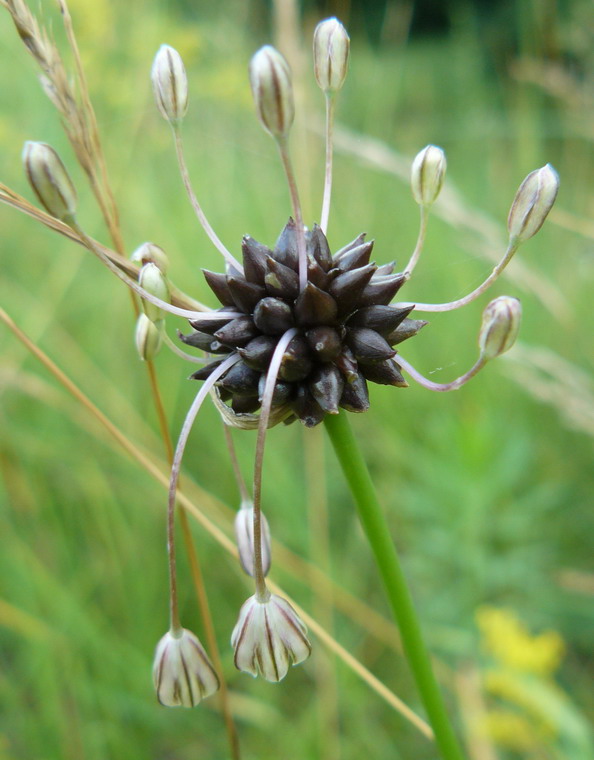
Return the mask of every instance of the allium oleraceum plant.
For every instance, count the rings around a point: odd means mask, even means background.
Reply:
[[[299,421],[309,428],[324,422],[350,486],[401,631],[404,650],[416,680],[439,749],[445,758],[463,757],[442,703],[391,538],[345,412],[366,412],[369,407],[368,383],[407,388],[406,375],[430,390],[447,391],[458,389],[486,365],[514,345],[522,313],[518,299],[503,296],[486,305],[478,340],[478,359],[467,372],[446,385],[428,381],[400,353],[400,344],[417,335],[427,322],[412,313],[449,311],[480,297],[507,265],[520,245],[539,231],[556,197],[559,179],[549,164],[531,173],[519,187],[508,217],[509,243],[503,257],[485,282],[464,298],[439,305],[394,300],[413,273],[423,247],[430,208],[440,194],[446,171],[445,153],[433,144],[422,149],[412,163],[411,192],[420,209],[420,227],[416,246],[406,265],[395,273],[395,262],[377,264],[372,258],[375,244],[362,234],[333,252],[326,238],[332,183],[332,138],[336,98],[346,79],[349,59],[349,36],[335,18],[321,22],[315,30],[313,52],[315,78],[326,99],[326,163],[320,224],[304,225],[289,149],[289,135],[295,114],[290,67],[279,51],[267,45],[254,54],[248,72],[258,118],[276,143],[288,184],[292,215],[272,247],[245,235],[239,260],[227,249],[211,227],[192,188],[184,156],[181,125],[188,108],[188,85],[183,61],[175,49],[164,44],[156,54],[151,73],[156,105],[171,127],[183,182],[197,217],[224,260],[225,272],[204,271],[204,276],[220,305],[212,310],[187,308],[191,301],[169,284],[167,255],[156,245],[146,242],[132,254],[132,265],[124,263],[87,235],[76,218],[76,192],[62,161],[49,144],[26,142],[23,155],[26,174],[39,201],[57,222],[44,222],[80,241],[140,297],[143,308],[136,327],[136,344],[140,358],[150,361],[164,344],[189,361],[202,365],[191,376],[202,383],[183,425],[173,459],[168,500],[168,541],[170,580],[170,626],[155,652],[154,679],[158,698],[163,705],[192,707],[216,691],[220,681],[200,640],[181,625],[178,612],[174,533],[175,498],[183,453],[197,413],[209,393],[227,426],[258,430],[252,494],[241,483],[242,503],[234,524],[242,569],[254,579],[254,594],[243,605],[231,637],[236,668],[275,682],[284,678],[290,666],[306,660],[311,651],[305,625],[288,601],[270,591],[265,580],[270,567],[270,530],[261,508],[262,467],[267,429]],[[164,328],[167,314],[187,319],[192,331],[178,335],[184,345],[202,354],[190,354],[169,338]],[[28,41],[22,1],[11,0],[8,5],[22,38]],[[20,207],[6,190],[1,199]]]

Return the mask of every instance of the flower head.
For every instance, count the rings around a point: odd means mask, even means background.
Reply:
[[[177,633],[171,630],[159,641],[155,654],[153,668],[153,679],[159,702],[163,705],[171,707],[175,706],[194,707],[203,699],[215,693],[219,687],[219,680],[205,651],[197,637],[187,629],[182,629]]]
[[[232,634],[231,642],[235,652],[234,662],[237,668],[254,676],[260,675],[269,681],[278,682],[284,678],[290,665],[296,665],[308,658],[311,652],[311,646],[306,634],[307,629],[290,604],[286,600],[276,595],[270,594],[265,601],[260,601],[255,594],[245,602],[241,609],[238,621]]]
[[[198,331],[181,338],[186,343],[216,354],[237,353],[241,358],[217,383],[220,395],[237,415],[251,414],[260,408],[264,381],[276,345],[286,330],[295,327],[298,331],[284,353],[272,403],[286,421],[298,419],[309,428],[319,424],[327,414],[335,414],[342,408],[354,412],[364,412],[369,406],[367,382],[406,387],[393,346],[415,334],[426,323],[408,318],[413,306],[399,308],[388,305],[406,279],[402,273],[393,274],[393,264],[379,268],[369,261],[374,244],[361,235],[332,256],[325,236],[317,225],[307,232],[308,280],[305,289],[299,290],[296,223],[290,218],[273,250],[249,237],[243,239],[243,276],[234,271],[224,274],[205,271],[207,282],[224,307],[237,309],[239,316],[215,322],[191,321]],[[220,362],[215,360],[191,376],[204,381]]]

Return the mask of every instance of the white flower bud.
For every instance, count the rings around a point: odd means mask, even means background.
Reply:
[[[523,242],[536,234],[544,222],[555,201],[559,187],[559,176],[551,165],[547,164],[543,167],[530,173],[519,187],[511,207],[508,218],[508,228],[510,239]]]
[[[188,85],[186,73],[181,57],[175,49],[167,45],[161,45],[154,59],[151,71],[151,77],[156,104],[164,118],[174,125],[178,123],[186,115],[188,104]]]
[[[314,72],[319,87],[327,94],[333,94],[339,91],[342,87],[346,78],[348,67],[350,40],[345,28],[336,18],[330,18],[319,23],[315,29],[313,45],[314,63]]]
[[[240,561],[245,572],[254,578],[254,531],[253,527],[254,509],[251,502],[244,502],[236,515],[234,526]],[[265,577],[269,573],[271,562],[271,542],[269,525],[265,516],[261,511],[261,540],[262,570]]]
[[[413,162],[411,173],[411,186],[414,199],[420,206],[429,206],[437,199],[442,187],[445,175],[447,163],[444,151],[440,147],[429,145],[418,153]]]
[[[520,300],[507,296],[502,296],[495,299],[488,304],[483,313],[482,322],[479,335],[479,346],[482,358],[491,359],[497,357],[510,349],[515,342],[519,331],[522,310]]]
[[[55,150],[46,143],[27,141],[24,146],[22,157],[26,174],[33,190],[41,203],[52,216],[64,221],[75,215],[77,198],[75,189],[64,165]]]
[[[273,137],[279,139],[287,136],[294,119],[294,103],[290,71],[287,61],[276,49],[268,45],[261,48],[251,59],[249,69],[249,77],[252,91],[258,115],[263,126]]]
[[[259,674],[269,681],[278,682],[284,678],[290,665],[296,665],[308,658],[311,652],[311,645],[306,635],[307,629],[290,604],[278,595],[270,595],[267,601],[259,601],[256,596],[250,597],[242,606],[238,621],[232,634],[231,643],[235,650],[234,665],[240,670],[249,673],[255,677]]]
[[[146,263],[139,272],[138,282],[140,286],[150,294],[168,303],[170,302],[170,293],[166,278],[157,265],[153,263]],[[149,319],[154,322],[164,319],[164,311],[159,307],[142,298],[143,310]]]
[[[143,312],[137,319],[135,334],[135,343],[140,359],[144,361],[150,361],[156,357],[162,345],[162,340],[163,320],[153,323]]]
[[[152,263],[156,265],[164,275],[166,274],[169,264],[169,260],[164,250],[155,244],[150,242],[146,242],[142,244],[131,254],[130,259],[133,262],[138,263],[142,266],[148,263]]]
[[[179,706],[191,708],[197,705],[200,701],[216,692],[219,687],[219,680],[209,658],[199,640],[194,634],[186,629],[181,629],[178,634],[170,630],[158,643],[155,654],[153,668],[153,679],[159,702],[165,706],[172,707]]]

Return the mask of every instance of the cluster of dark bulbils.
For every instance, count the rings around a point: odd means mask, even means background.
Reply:
[[[286,409],[285,424],[298,419],[309,428],[319,424],[327,414],[337,414],[340,408],[353,412],[365,412],[369,407],[367,381],[399,387],[408,386],[395,358],[394,346],[416,334],[427,322],[409,317],[414,307],[399,308],[388,305],[407,278],[404,273],[393,274],[394,262],[379,267],[370,261],[374,241],[365,242],[365,233],[359,236],[332,256],[326,237],[318,224],[305,232],[307,259],[307,285],[299,290],[297,227],[291,217],[272,250],[249,236],[244,237],[242,242],[243,274],[229,267],[226,274],[204,271],[207,283],[223,306],[221,320],[189,323],[198,330],[188,335],[179,335],[185,344],[222,357],[212,361],[192,375],[193,379],[206,380],[214,369],[228,356],[236,352],[240,358],[216,383],[218,393],[237,415],[255,413],[260,407],[268,368],[279,339],[290,328],[298,329],[283,355],[272,399],[273,406]],[[230,308],[241,313],[235,317],[223,316]]]

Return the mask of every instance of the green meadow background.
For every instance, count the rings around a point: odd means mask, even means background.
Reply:
[[[460,297],[483,281],[505,246],[505,218],[517,187],[528,172],[550,161],[562,176],[558,202],[541,232],[521,248],[514,263],[487,296],[457,312],[431,315],[431,324],[401,349],[404,356],[434,381],[448,382],[473,364],[482,308],[501,293],[521,298],[524,312],[520,344],[461,390],[450,394],[373,386],[371,411],[351,418],[389,520],[452,716],[471,760],[592,760],[594,569],[592,564],[594,412],[592,292],[594,285],[594,16],[590,1],[520,1],[494,5],[393,3],[367,9],[347,3],[305,4],[298,28],[281,12],[279,44],[291,60],[297,78],[298,112],[292,143],[307,223],[319,218],[323,176],[322,97],[315,87],[309,56],[312,29],[323,16],[338,13],[352,32],[351,69],[338,105],[339,136],[329,240],[335,250],[364,230],[376,240],[375,261],[405,263],[415,243],[419,217],[406,180],[411,159],[429,141],[444,148],[448,158],[447,184],[431,218],[424,255],[402,299],[439,302]],[[167,628],[166,493],[2,324],[0,338],[0,760],[216,760],[230,756],[216,697],[190,711],[158,706],[149,675],[154,647]],[[148,73],[157,47],[165,41],[182,52],[190,80],[190,108],[184,127],[190,172],[209,219],[226,245],[238,254],[243,233],[272,245],[291,209],[275,147],[256,120],[247,81],[247,61],[256,48],[273,39],[274,15],[265,2],[71,0],[71,8],[129,252],[148,239],[169,253],[172,281],[201,301],[215,305],[199,270],[222,268],[183,195],[168,128],[153,104]],[[0,306],[129,439],[167,469],[145,368],[135,353],[130,296],[94,257],[12,209],[0,208]],[[417,712],[423,713],[408,668],[397,647],[383,590],[341,474],[321,428],[311,431],[296,425],[271,430],[266,451],[263,502],[275,538],[378,614],[333,597],[317,577],[278,553],[271,575],[347,649]],[[241,604],[252,591],[236,562],[192,519],[244,759],[434,760],[433,745],[313,637],[313,657],[276,686],[234,671],[229,638]],[[0,179],[30,199],[19,157],[25,139],[51,142],[68,165],[79,191],[81,224],[106,244],[106,231],[49,100],[41,93],[36,72],[4,9],[0,8]],[[216,411],[208,404],[200,413],[184,460],[185,490],[217,526],[230,536],[230,515],[240,502]],[[164,349],[155,362],[170,429],[175,438],[197,387],[186,379],[192,367]],[[180,540],[180,592],[184,625],[204,635]],[[240,431],[234,436],[244,474],[250,476],[256,434]],[[51,2],[40,6],[69,62],[59,15]],[[168,319],[170,335],[184,324]]]

